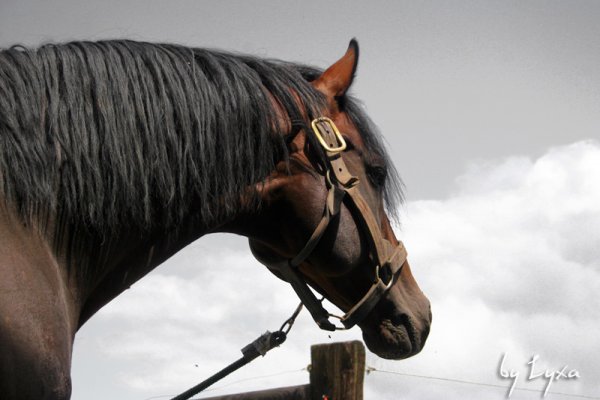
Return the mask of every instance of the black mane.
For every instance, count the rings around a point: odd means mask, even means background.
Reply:
[[[14,207],[24,221],[34,223],[57,214],[64,222],[86,226],[97,232],[112,232],[125,226],[143,230],[159,227],[170,229],[194,213],[205,226],[232,217],[240,208],[240,193],[245,188],[264,179],[273,169],[275,161],[287,157],[286,138],[323,109],[325,99],[307,82],[320,73],[318,69],[296,64],[169,44],[155,44],[121,40],[44,45],[37,49],[14,47],[0,51],[0,189],[7,203]],[[344,104],[373,151],[385,155],[379,136],[354,100],[346,97]],[[394,193],[399,193],[396,179],[390,179],[387,192],[388,208],[393,211]],[[292,123],[291,127],[277,119],[273,109],[276,102]]]

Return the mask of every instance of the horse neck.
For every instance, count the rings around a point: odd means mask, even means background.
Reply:
[[[151,232],[130,231],[126,229],[101,239],[92,235],[84,237],[80,245],[85,249],[85,254],[74,252],[70,259],[64,255],[70,252],[63,247],[61,259],[65,269],[70,270],[72,275],[77,276],[74,280],[79,294],[80,309],[79,326],[89,319],[93,314],[140,279],[150,272],[184,247],[204,235],[207,231],[207,227],[199,228],[192,224],[183,224],[175,229],[167,230],[156,228]]]
[[[191,215],[173,229],[157,226],[147,230],[130,225],[125,225],[110,232],[100,233],[92,233],[84,222],[66,223],[57,215],[49,215],[45,221],[35,221],[31,224],[24,224],[16,211],[4,205],[0,214],[0,234],[5,237],[10,237],[14,244],[10,248],[22,248],[26,254],[36,254],[35,259],[30,260],[32,265],[36,263],[56,274],[56,280],[66,293],[65,300],[68,305],[75,329],[79,327],[101,308],[140,279],[191,242],[210,232],[225,231],[245,234],[237,229],[228,229],[232,226],[253,226],[253,223],[244,223],[251,212],[241,211],[236,215],[227,215],[227,221],[213,220],[210,226],[204,223],[199,215]]]

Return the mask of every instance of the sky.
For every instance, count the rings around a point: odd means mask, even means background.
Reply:
[[[368,352],[366,364],[382,372],[372,372],[365,377],[365,399],[506,398],[512,380],[503,378],[500,369],[519,373],[511,399],[541,398],[544,378],[529,379],[531,357],[538,356],[533,372],[576,370],[580,378],[552,382],[547,399],[573,398],[551,392],[600,398],[600,323],[600,134],[600,23],[600,3],[591,1],[417,1],[328,1],[106,1],[100,2],[0,0],[0,46],[27,45],[82,39],[128,38],[224,49],[327,67],[343,54],[350,38],[357,37],[361,49],[358,74],[352,90],[382,131],[392,158],[406,185],[407,200],[400,210],[402,217],[396,233],[406,244],[414,275],[432,302],[433,324],[428,342],[421,354],[404,361],[385,361]],[[267,329],[275,330],[298,303],[292,290],[253,259],[244,238],[220,234],[201,238],[147,276],[93,317],[76,336],[73,363],[73,399],[167,399],[240,357],[239,349]],[[311,344],[361,338],[359,329],[333,334],[319,331],[305,312],[284,345],[222,382],[204,396],[306,383]],[[491,384],[486,386],[432,379],[423,376]]]

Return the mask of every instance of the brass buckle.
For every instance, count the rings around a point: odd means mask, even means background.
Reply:
[[[346,143],[334,122],[330,118],[324,117],[315,118],[311,123],[312,128],[318,140],[327,152],[334,153],[338,153],[343,151],[347,148]],[[337,140],[339,144],[338,146],[327,144],[322,135],[319,129],[317,124],[323,122],[328,124],[331,128],[334,133]]]

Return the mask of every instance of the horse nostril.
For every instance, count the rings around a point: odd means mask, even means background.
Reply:
[[[407,314],[395,314],[390,318],[390,322],[395,326],[408,326],[410,321],[410,319]]]
[[[430,331],[430,326],[431,325],[427,324],[422,331],[420,337],[420,345],[423,346],[427,339]]]

